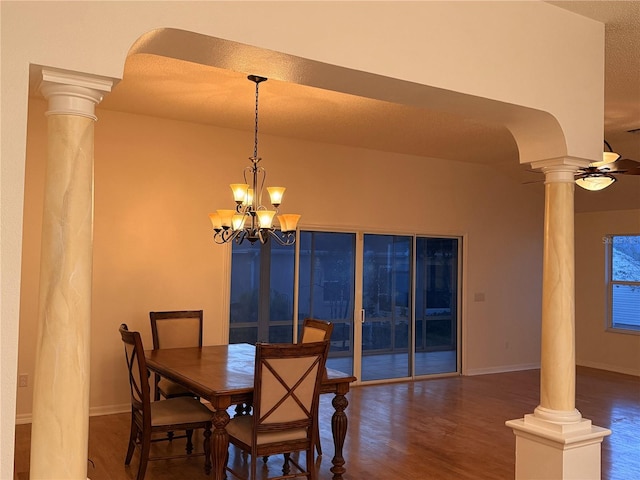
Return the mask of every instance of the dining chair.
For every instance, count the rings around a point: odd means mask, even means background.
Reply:
[[[231,419],[226,427],[229,437],[229,442],[252,456],[248,479],[256,480],[257,458],[277,454],[284,454],[283,475],[266,479],[271,480],[303,476],[312,480],[316,480],[313,453],[320,389],[325,362],[329,347],[329,341],[321,342],[290,344],[272,344],[260,343],[256,344],[253,411],[251,415],[237,416]],[[301,467],[299,460],[291,459],[291,452],[306,451],[306,468]],[[231,468],[227,463],[224,468],[239,478],[244,478],[238,471]],[[291,474],[291,465],[298,470]]]
[[[173,311],[149,312],[153,344],[153,349],[202,346],[203,316],[203,310],[194,310],[190,311]],[[154,374],[154,400],[159,400],[161,396],[168,399],[183,396],[195,397],[195,394],[174,382],[162,377],[158,374]]]
[[[130,386],[132,415],[129,442],[124,465],[129,465],[136,447],[140,449],[140,461],[136,480],[144,480],[148,461],[204,455],[205,459],[204,471],[208,475],[211,471],[211,450],[210,441],[212,421],[212,411],[193,397],[180,397],[151,402],[149,375],[140,334],[135,331],[129,331],[126,324],[122,324],[119,330],[124,346]],[[156,433],[163,433],[183,429],[186,433],[186,454],[174,454],[167,456],[150,456],[151,442],[166,440],[166,438],[151,438]],[[193,430],[204,428],[203,453],[194,453],[192,438]]]
[[[330,341],[331,336],[333,329],[333,323],[327,321],[309,318],[305,318],[303,321],[303,326],[300,338],[298,343],[307,343],[321,341]],[[322,451],[319,430],[319,426],[316,431],[315,446],[318,455],[322,455]],[[268,456],[264,456],[263,460],[266,464],[268,460]],[[323,375],[324,377],[326,374],[326,368],[324,368]]]
[[[306,343],[326,340],[329,341],[334,327],[332,322],[309,318],[305,318],[303,322],[302,336],[300,340],[302,343]]]
[[[300,342],[305,343],[319,341],[330,341],[332,332],[334,327],[332,322],[309,318],[304,318],[303,325],[302,336]],[[317,454],[322,455],[321,443],[319,433],[319,427],[316,432],[317,436],[315,443]],[[323,372],[323,376],[326,376],[326,367]]]

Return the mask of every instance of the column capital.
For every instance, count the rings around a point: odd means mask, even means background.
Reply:
[[[545,183],[574,183],[575,175],[581,168],[587,167],[593,161],[591,160],[575,157],[558,157],[560,158],[547,159],[530,163],[532,169],[541,169],[545,176]]]
[[[49,68],[41,68],[42,79],[38,89],[49,102],[46,115],[73,115],[86,117],[96,120],[95,111],[95,106],[102,101],[104,94],[110,92],[115,81],[109,78]]]

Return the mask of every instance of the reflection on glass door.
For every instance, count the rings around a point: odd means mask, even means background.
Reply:
[[[233,242],[232,253],[231,292],[230,311],[229,343],[252,343],[261,342],[288,343],[293,340],[294,253],[292,247],[284,247],[272,241],[266,244],[243,242],[242,246]]]
[[[416,242],[415,357],[415,376],[445,373],[457,372],[458,304],[458,238],[431,238],[417,237]]]
[[[300,328],[303,319],[308,317],[334,322],[327,367],[353,374],[353,331],[355,256],[355,234],[349,233],[301,231],[299,235],[299,264],[298,317]]]
[[[365,381],[389,378],[400,378],[410,376],[409,351],[409,341],[411,330],[411,267],[412,236],[400,236],[365,234],[364,238],[363,279],[363,298],[361,380]]]

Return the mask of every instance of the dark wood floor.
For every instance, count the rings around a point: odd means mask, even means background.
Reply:
[[[503,423],[532,412],[539,402],[539,371],[528,371],[468,377],[460,377],[354,388],[349,395],[349,427],[345,449],[347,480],[379,479],[390,480],[485,480],[514,478],[515,437]],[[613,434],[604,440],[602,450],[602,480],[640,480],[640,378],[589,369],[580,368],[577,378],[576,408],[596,425],[612,429]],[[138,462],[137,452],[129,469],[123,465],[129,426],[129,415],[122,414],[90,418],[89,477],[93,480],[127,480],[135,478]],[[204,478],[202,456],[190,459],[150,462],[145,480],[193,479]],[[331,398],[322,399],[321,420],[323,427],[321,435],[325,455],[317,460],[319,476],[322,480],[331,478],[332,439],[330,430]],[[27,480],[29,449],[30,425],[19,425],[16,429],[16,479]],[[271,457],[267,466],[272,475],[280,471],[280,457]],[[247,461],[231,448],[231,461],[242,469]],[[173,447],[164,442],[156,444],[155,448],[183,448],[182,440],[175,440]]]

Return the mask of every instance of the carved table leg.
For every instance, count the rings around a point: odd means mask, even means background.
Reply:
[[[333,466],[330,470],[333,474],[333,480],[343,480],[343,474],[347,471],[344,467],[345,461],[343,457],[343,447],[346,436],[348,419],[347,421],[347,416],[344,412],[348,405],[348,401],[343,394],[337,393],[332,401],[335,411],[332,417],[332,430],[335,448],[335,455],[332,460]]]
[[[212,421],[214,428],[211,438],[211,448],[213,468],[213,480],[224,480],[226,477],[225,467],[229,444],[229,439],[228,434],[225,428],[230,420],[227,410],[223,409],[214,412]]]

